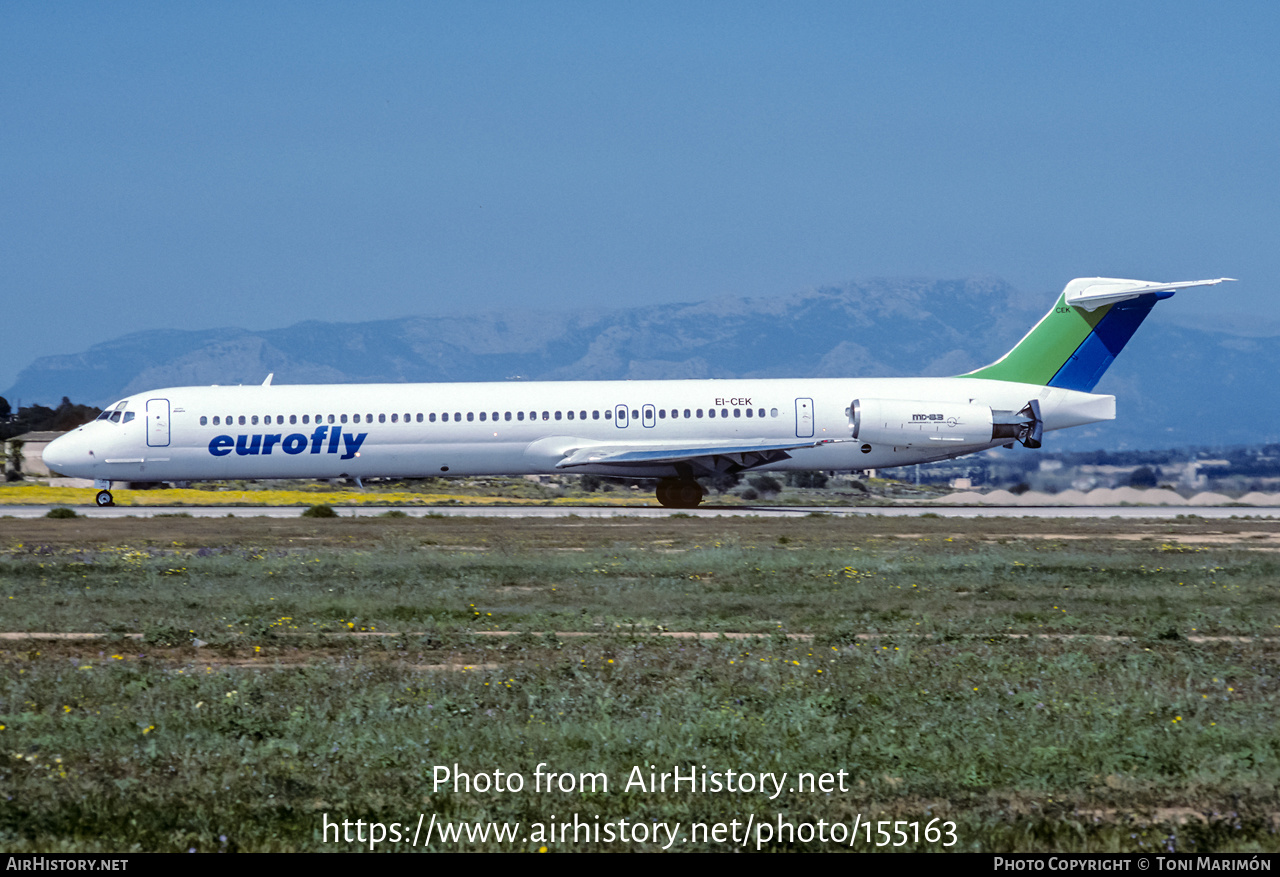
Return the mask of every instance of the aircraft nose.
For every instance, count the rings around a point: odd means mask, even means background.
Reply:
[[[89,459],[76,431],[56,439],[46,446],[42,454],[42,458],[45,464],[50,470],[63,475],[75,475],[79,468],[78,464],[88,463]]]

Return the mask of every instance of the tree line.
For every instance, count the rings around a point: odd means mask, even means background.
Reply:
[[[65,395],[56,409],[41,405],[22,406],[15,413],[7,399],[0,397],[0,442],[28,432],[43,431],[68,431],[93,420],[101,413],[101,408],[73,403]]]

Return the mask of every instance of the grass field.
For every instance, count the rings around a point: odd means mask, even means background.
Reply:
[[[357,849],[359,842],[323,842],[324,819],[402,824],[404,850],[418,820],[522,823],[516,841],[433,842],[439,849],[659,849],[666,837],[572,841],[537,834],[567,820],[614,826],[681,824],[673,849],[732,849],[737,843],[694,834],[694,824],[755,823],[746,849],[818,849],[851,845],[760,834],[760,823],[861,825],[853,849],[882,849],[866,822],[954,823],[954,850],[1280,850],[1280,611],[1280,522],[1259,520],[1079,521],[836,518],[818,515],[797,519],[717,518],[501,520],[457,518],[0,520],[0,848],[9,851]],[[789,777],[781,793],[626,785],[675,768]],[[521,792],[435,787],[433,779],[454,770],[521,776]],[[534,789],[540,766],[574,778],[574,791]],[[798,773],[828,774],[830,790],[796,788]],[[584,790],[585,774],[604,774],[609,787]],[[943,840],[906,843],[898,849],[943,849]]]

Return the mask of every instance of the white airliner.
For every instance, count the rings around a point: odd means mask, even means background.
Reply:
[[[98,505],[112,505],[111,483],[243,479],[404,477],[576,473],[657,479],[657,498],[664,507],[694,508],[705,494],[695,477],[749,471],[877,469],[954,458],[1000,445],[1039,448],[1043,432],[1115,418],[1115,397],[1089,392],[1156,302],[1182,288],[1216,284],[1233,278],[1172,283],[1082,277],[1068,283],[1053,309],[1003,358],[966,375],[943,378],[740,379],[644,381],[309,385],[220,386],[171,388],[133,395],[110,406],[99,418],[50,443],[42,457],[52,471],[95,480]]]

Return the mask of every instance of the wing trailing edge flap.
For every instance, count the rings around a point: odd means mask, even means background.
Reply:
[[[834,441],[829,439],[768,443],[755,443],[694,447],[686,445],[658,446],[635,446],[601,445],[572,449],[556,466],[557,470],[583,466],[615,465],[629,467],[683,463],[712,472],[738,472],[790,458],[788,451],[819,446]]]

